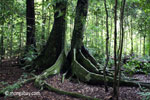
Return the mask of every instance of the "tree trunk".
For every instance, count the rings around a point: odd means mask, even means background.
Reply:
[[[104,32],[102,28],[101,35],[101,40],[102,42],[101,43],[102,47],[101,45],[102,50],[101,53],[102,51],[101,55],[104,55],[104,41],[103,37],[105,36],[103,34]],[[104,23],[103,19],[102,17],[101,24],[102,22],[102,26],[103,28]]]
[[[84,28],[86,20],[88,7],[88,0],[78,0],[76,10],[75,23],[74,27],[73,34],[71,42],[71,52],[74,48],[77,49],[81,49],[82,45],[83,47],[83,42]]]
[[[11,28],[11,33],[10,40],[11,38],[10,43],[10,57],[12,57],[13,47],[13,34],[14,26],[13,19],[14,21],[13,16],[12,14],[12,20],[11,25],[12,23]]]
[[[78,53],[82,48],[83,47],[84,47],[83,43],[84,29],[87,15],[88,9],[88,0],[78,0],[76,8],[76,13],[74,25],[74,27],[71,43],[71,48],[70,52],[69,52],[67,57],[69,65],[70,66],[71,66],[73,54],[73,50],[76,49]],[[68,70],[68,68],[65,68],[65,70]]]
[[[32,46],[35,50],[36,45],[35,36],[35,17],[34,4],[34,0],[26,0],[26,19],[27,23],[26,21],[27,26],[27,30],[26,41],[26,52],[28,52]]]
[[[132,20],[131,18],[131,22],[130,25],[131,23],[130,27],[131,29],[130,28],[131,32],[130,30],[131,33],[131,37],[130,35],[131,41],[131,55],[132,57],[134,52],[133,51],[133,31],[132,27],[133,29],[132,24]]]
[[[124,20],[123,22],[124,16],[124,11],[126,0],[122,0],[121,4],[120,17],[120,30],[121,28],[120,33],[121,37],[120,35],[121,39],[120,43],[121,41],[120,46],[120,51],[119,49],[120,53],[119,51],[118,64],[118,73],[119,71],[118,75],[119,73],[119,78],[117,84],[117,89],[118,87],[117,91],[118,91],[117,97],[120,97],[119,96],[119,88],[121,77],[121,67],[122,55],[123,49],[124,35],[124,22],[123,24]],[[119,98],[117,98],[117,99],[118,99]]]
[[[128,37],[127,39],[128,33],[128,31],[125,35],[124,33],[124,55],[127,55],[127,41]],[[126,26],[127,26],[126,22],[125,25]]]
[[[65,44],[65,38],[66,26],[66,22],[65,18],[66,12],[67,2],[65,1],[63,2],[57,2],[56,5],[53,6],[54,12],[54,22],[53,27],[47,42],[45,47],[42,51],[40,55],[34,60],[34,62],[33,67],[34,65],[37,69],[38,70],[44,70],[48,68],[54,64],[60,54],[64,48]]]
[[[143,39],[144,40],[143,43],[143,56],[145,56],[145,44],[146,36],[144,36]]]
[[[140,55],[142,55],[142,38],[141,40],[142,37],[140,32]]]
[[[42,41],[42,45],[44,45],[45,41],[45,27],[46,19],[46,15],[44,9],[45,11],[44,6],[44,0],[42,0],[42,32],[40,33],[42,33],[41,37]]]
[[[20,24],[20,33],[19,37],[20,41],[19,39],[20,43],[19,45],[19,49],[21,52],[22,44],[22,39],[23,27],[23,20]]]
[[[1,35],[1,39],[0,39],[1,41],[0,46],[1,44],[0,49],[0,62],[4,57],[3,58],[4,54],[4,26],[2,26]]]
[[[144,35],[143,39],[144,37],[143,48],[143,54],[145,57],[145,51],[146,47],[145,49],[146,45],[145,47],[146,37],[146,22],[145,25],[145,31]]]
[[[49,16],[48,27],[46,36],[44,37],[47,37],[47,33],[48,35],[50,33],[51,23],[51,12],[49,8]],[[46,40],[47,40],[47,39],[46,38]]]
[[[111,32],[109,40],[110,41],[109,44],[109,55],[111,55],[111,49],[112,51],[111,46],[112,48],[111,42],[113,30],[113,18],[111,18]]]
[[[118,97],[116,97],[118,93],[117,88],[117,80],[118,72],[117,59],[117,50],[116,52],[117,46],[117,6],[118,0],[115,0],[115,4],[114,13],[115,13],[114,20],[114,63],[115,69],[114,78],[113,91],[113,96],[117,98]]]
[[[149,57],[150,55],[150,34],[148,35],[149,37],[149,44],[148,42],[149,48]]]
[[[108,19],[108,12],[106,2],[106,0],[104,0],[105,9],[106,15],[106,29],[107,33],[106,40],[106,62],[105,66],[103,70],[104,76],[105,90],[107,93],[108,91],[108,89],[106,81],[106,69],[108,65],[109,59],[109,46],[108,48],[109,44],[109,32]]]
[[[99,73],[98,69],[96,68],[98,64],[97,63],[93,56],[90,55],[87,49],[86,50],[83,44],[84,27],[85,25],[87,15],[88,7],[88,0],[78,0],[76,8],[76,12],[74,28],[73,33],[71,44],[71,49],[69,53],[68,52],[67,60],[67,64],[64,68],[64,71],[69,70],[69,72],[71,72],[69,75],[71,74],[74,75],[72,72],[74,72],[73,65],[74,60],[73,59],[74,56],[77,56],[75,60],[82,66],[86,69],[91,72],[98,73]],[[73,50],[77,52],[74,54]],[[80,79],[79,76],[78,78]]]

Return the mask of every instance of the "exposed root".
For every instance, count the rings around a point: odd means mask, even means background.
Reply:
[[[37,76],[35,82],[35,86],[37,83],[38,85],[40,81],[41,82],[40,80],[42,80],[48,77],[49,76],[55,75],[60,73],[61,70],[65,60],[65,56],[66,58],[64,51],[62,51],[54,65],[53,65],[49,68],[45,70],[42,74]]]
[[[35,86],[44,88],[57,93],[59,94],[66,95],[78,98],[80,98],[88,100],[98,100],[100,99],[90,97],[88,96],[84,96],[80,94],[71,92],[67,92],[62,90],[57,89],[51,86],[43,80],[49,76],[55,75],[60,73],[61,70],[66,58],[64,51],[62,51],[55,63],[55,64],[51,66],[51,67],[47,69],[41,74],[32,78],[25,80],[9,86],[0,90],[0,96],[5,96],[5,92],[8,91],[12,91],[17,88],[19,88],[24,84],[31,81],[35,80]],[[93,63],[91,63],[89,59],[88,60],[80,50],[77,54],[75,49],[74,48],[73,52],[71,66],[72,75],[75,75],[80,81],[93,84],[104,84],[104,78],[102,74],[101,73],[100,75],[98,70]],[[150,88],[150,83],[145,83],[128,80],[123,79],[120,81],[120,85],[123,86],[133,86],[137,87],[142,86],[148,88]],[[107,76],[106,75],[106,80],[109,86],[112,86],[113,82],[113,77]],[[76,59],[76,55],[78,56]]]
[[[86,58],[91,61],[91,63],[97,67],[97,69],[99,65],[96,60],[88,51],[84,46],[82,46],[81,51]]]
[[[1,91],[0,89],[0,96],[5,96],[5,92],[7,91],[10,92],[14,90],[15,89],[19,88],[26,83],[30,82],[34,80],[35,80],[35,85],[40,84],[41,84],[43,79],[48,78],[46,77],[50,76],[60,73],[60,71],[64,63],[65,58],[65,54],[63,50],[62,52],[58,58],[54,65],[47,69],[41,74],[39,75],[26,80],[20,81],[22,82],[19,81],[16,83],[12,85],[7,86],[7,87],[2,89]]]
[[[74,50],[73,54],[73,58],[71,66],[72,68],[72,73],[76,76],[77,76],[78,79],[84,82],[94,84],[104,84],[104,79],[103,75],[97,74],[89,71],[79,63],[76,59],[76,50]],[[121,80],[120,83],[121,86],[133,86],[138,87],[139,85],[139,84],[144,87],[149,88],[150,88],[150,83],[144,83],[133,81],[125,80]],[[106,80],[108,84],[108,85],[112,86],[113,82],[113,77],[106,76]]]
[[[77,54],[77,60],[83,67],[84,65],[84,68],[91,72],[95,73],[99,73],[99,70],[89,61],[91,60],[86,59],[86,58],[82,53],[80,50]]]
[[[100,99],[89,97],[91,96],[85,96],[81,94],[72,92],[69,92],[61,90],[58,89],[53,87],[44,81],[42,81],[42,85],[41,84],[37,84],[40,85],[37,87],[41,87],[42,86],[42,88],[43,88],[50,91],[57,93],[61,95],[65,95],[77,98],[81,98],[87,100],[100,100]]]

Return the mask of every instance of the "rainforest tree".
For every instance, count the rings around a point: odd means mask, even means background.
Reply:
[[[64,48],[65,44],[65,40],[66,24],[66,18],[65,20],[67,5],[67,0],[63,0],[59,2],[59,0],[55,2],[57,3],[53,5],[54,13],[54,22],[53,27],[47,42],[44,49],[42,51],[40,55],[35,59],[33,63],[34,63],[33,66],[36,66],[34,67],[38,69],[36,70],[44,70],[48,68],[54,64],[62,51]]]
[[[30,48],[34,48],[34,51],[36,46],[35,35],[35,15],[34,4],[34,0],[26,0],[26,17],[27,31],[26,40],[27,38],[26,45],[26,51],[29,52]]]

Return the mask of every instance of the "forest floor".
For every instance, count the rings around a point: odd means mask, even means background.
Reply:
[[[52,77],[49,77],[46,81],[54,87],[63,90],[71,92],[75,92],[80,93],[87,96],[90,96],[98,98],[102,100],[109,100],[112,94],[112,87],[109,87],[109,92],[106,93],[104,89],[104,86],[100,86],[88,85],[84,83],[80,82],[76,82],[70,81],[67,79],[66,78],[62,84],[61,80],[61,76],[63,75],[56,75]],[[70,96],[61,95],[45,90],[41,90],[35,87],[33,82],[31,82],[24,85],[20,88],[15,90],[14,92],[19,92],[30,93],[37,92],[40,94],[36,95],[24,95],[20,96],[18,95],[10,97],[0,97],[0,100],[83,100],[83,99],[68,97]],[[26,76],[27,74],[27,72],[26,72],[17,66],[17,63],[15,59],[12,60],[4,60],[1,66],[0,67],[0,89],[3,87],[7,86],[8,84],[12,84],[18,81],[18,79],[20,80],[24,78],[28,78],[32,76]],[[141,92],[139,88],[131,87],[120,87],[120,93],[119,100],[142,100],[142,97],[137,93]],[[146,75],[137,74],[132,77],[139,79],[141,81],[146,82],[150,82],[150,77],[149,77]]]

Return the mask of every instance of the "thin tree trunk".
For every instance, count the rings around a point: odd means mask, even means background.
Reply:
[[[102,47],[101,45],[102,53],[100,54],[104,55],[104,40],[103,40],[104,34],[103,36],[104,30],[102,28],[101,37],[101,41],[102,41],[101,43]],[[102,26],[103,28],[104,23],[103,19],[102,17],[101,24],[102,22]]]
[[[133,56],[133,29],[132,24],[132,20],[131,18],[130,27],[131,28],[130,31],[131,29],[130,33],[131,31],[130,35],[131,33],[130,39],[131,37],[131,56]]]
[[[140,32],[140,55],[142,55],[142,34]],[[141,29],[142,31],[142,26],[140,27]]]
[[[109,46],[108,48],[109,44],[109,32],[108,19],[108,13],[107,9],[106,0],[104,0],[105,9],[106,15],[106,32],[107,30],[106,39],[106,62],[105,66],[103,70],[104,74],[104,81],[105,87],[105,91],[108,92],[108,89],[106,79],[106,69],[108,65],[109,59]]]
[[[4,54],[4,26],[2,26],[1,37],[1,41],[0,46],[1,44],[0,49],[0,62],[4,57],[3,58]]]
[[[113,18],[111,18],[111,32],[109,40],[110,41],[109,44],[109,55],[111,55],[111,46],[112,48],[111,42],[113,30]]]
[[[141,34],[140,35],[140,55],[142,55],[142,45]]]
[[[145,31],[144,36],[143,49],[143,54],[145,57],[145,49],[146,45],[145,47],[146,37],[146,23],[145,26]]]
[[[11,35],[10,39],[11,37],[10,48],[10,57],[12,57],[13,47],[13,33],[14,27],[13,18],[13,14],[12,16],[12,20],[11,25],[12,23],[11,28]]]
[[[98,14],[97,11],[95,16],[96,18],[95,17],[96,24],[95,22],[96,30],[96,37],[100,37],[99,36],[99,32],[98,34],[99,31],[97,30],[99,18],[98,20]],[[95,44],[96,48],[100,47],[99,46],[98,44],[97,46],[98,40],[99,39],[95,38],[96,39]],[[97,55],[99,53],[99,49],[97,49],[96,50]],[[96,6],[97,6],[97,5],[96,4]]]
[[[27,23],[26,21],[27,25],[27,29],[26,42],[26,52],[27,52],[31,49],[29,48],[34,48],[34,51],[36,46],[35,35],[35,17],[34,4],[34,0],[26,0],[26,19]]]
[[[148,42],[149,46],[149,57],[150,55],[150,33],[149,36],[149,44]]]
[[[118,94],[117,95],[117,100],[119,96],[119,88],[121,77],[121,65],[122,55],[123,49],[124,35],[124,20],[123,22],[124,18],[124,11],[126,0],[122,0],[121,4],[121,8],[120,13],[121,14],[120,17],[120,28],[121,26],[120,30],[121,28],[120,33],[121,37],[120,35],[121,39],[120,43],[121,41],[120,46],[120,51],[119,49],[120,53],[119,51],[118,64],[119,78],[119,79],[117,83],[117,87],[118,89],[117,90]]]
[[[118,0],[115,0],[115,4],[114,13],[115,13],[114,20],[114,63],[115,69],[114,78],[113,91],[113,95],[115,98],[119,98],[117,96],[118,93],[117,88],[117,80],[118,72],[117,59],[117,51],[116,53],[117,45],[117,8],[118,4],[117,6]]]
[[[128,31],[125,35],[124,33],[124,53],[126,56],[127,52],[127,37]],[[126,26],[127,26],[126,22],[125,25]]]
[[[143,43],[143,56],[145,56],[145,44],[146,36],[144,36],[143,39],[144,40]]]
[[[20,38],[19,50],[21,51],[22,45],[22,39],[23,27],[23,20],[20,24],[20,34],[19,38]]]

